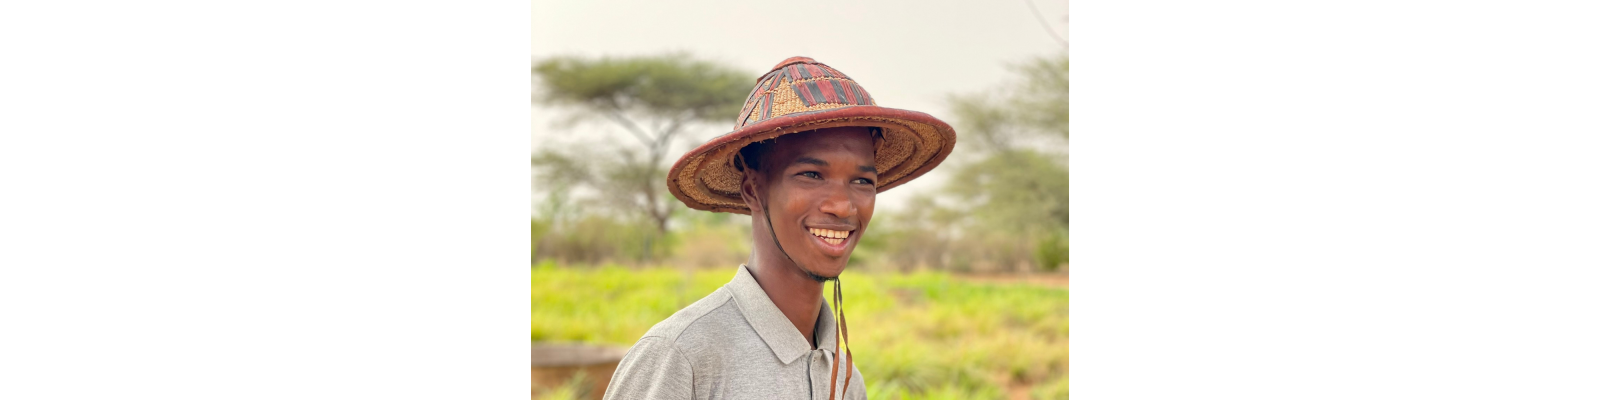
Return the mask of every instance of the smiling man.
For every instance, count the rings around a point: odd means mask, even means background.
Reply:
[[[881,107],[852,79],[835,69],[803,56],[784,60],[758,80],[732,130],[687,153],[675,163],[667,178],[669,190],[689,207],[699,210],[750,214],[752,222],[752,254],[728,284],[652,327],[622,359],[605,393],[606,399],[866,399],[865,384],[850,355],[839,277],[872,217],[876,194],[916,178],[938,165],[952,151],[956,137],[949,125],[924,113]],[[833,281],[833,307],[823,301],[824,283]]]

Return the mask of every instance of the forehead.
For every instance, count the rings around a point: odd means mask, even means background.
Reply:
[[[833,154],[859,158],[868,166],[874,163],[874,148],[871,130],[865,127],[837,127],[782,136],[771,148],[771,160],[785,165],[802,156],[812,157]]]

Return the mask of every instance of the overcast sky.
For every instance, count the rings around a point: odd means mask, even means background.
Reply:
[[[533,60],[555,55],[612,56],[641,55],[680,51],[749,71],[751,83],[781,60],[793,56],[808,56],[842,71],[861,83],[881,106],[926,112],[953,124],[943,102],[947,94],[979,91],[999,85],[1010,77],[1005,66],[1063,50],[1023,0],[965,1],[935,0],[761,2],[700,0],[661,2],[603,0],[537,0],[533,2]],[[580,127],[569,130],[554,129],[550,124],[559,112],[534,108],[534,146],[556,146],[593,135],[616,134],[603,127]],[[1040,16],[1058,35],[1066,35],[1067,2],[1063,0],[1034,0]],[[725,124],[692,132],[673,148],[670,162],[693,146],[731,129],[732,118]],[[935,173],[879,196],[879,203],[898,204],[910,193],[925,190],[939,180]]]

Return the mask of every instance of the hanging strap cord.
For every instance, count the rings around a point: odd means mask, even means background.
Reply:
[[[848,341],[848,330],[843,311],[841,281],[835,277],[833,298],[834,304],[834,312],[838,323],[836,333],[837,337],[843,340],[836,340],[836,346],[834,354],[836,358],[830,376],[830,400],[834,399],[839,368],[839,347],[842,342],[844,346],[845,372],[844,389],[848,390],[853,368],[853,358]]]

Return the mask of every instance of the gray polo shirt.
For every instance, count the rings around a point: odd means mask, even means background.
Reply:
[[[820,348],[813,350],[804,337],[781,312],[756,282],[746,266],[741,265],[732,281],[651,328],[630,350],[619,364],[605,393],[605,399],[755,399],[768,400],[801,399],[827,400],[829,380],[835,358],[835,322],[827,302],[822,305],[818,335]],[[849,385],[837,399],[866,399],[865,386],[859,370],[853,369]],[[843,387],[844,371],[840,371],[839,382]]]

